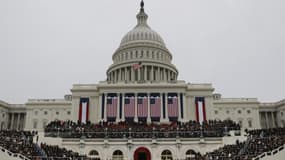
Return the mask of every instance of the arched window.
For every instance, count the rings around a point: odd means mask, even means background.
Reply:
[[[250,119],[248,119],[248,127],[251,128],[252,128],[252,120]]]
[[[1,122],[1,126],[0,130],[4,130],[5,128],[5,122]]]
[[[119,150],[117,150],[113,152],[112,160],[123,160],[123,156],[124,158],[123,153],[123,152]]]
[[[186,160],[187,160],[195,159],[196,155],[196,152],[190,149],[190,151],[189,149],[186,153]]]
[[[89,153],[89,158],[90,156],[91,160],[100,160],[99,153],[95,150],[91,150]]]
[[[37,129],[38,122],[39,121],[35,120],[33,122],[33,129]]]
[[[48,122],[48,120],[44,119],[46,120],[43,120],[42,124],[43,122],[43,128],[45,128],[47,126]]]
[[[282,125],[281,123],[282,127],[285,127],[285,121],[283,120],[281,121]]]
[[[164,150],[161,154],[161,160],[173,160],[173,157],[171,151],[167,150]]]
[[[240,126],[241,128],[243,125],[243,120],[242,119],[238,119],[238,123]]]

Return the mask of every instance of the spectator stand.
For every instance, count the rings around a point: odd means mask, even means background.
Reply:
[[[278,148],[271,151],[262,153],[262,154],[257,156],[254,158],[252,159],[254,160],[269,159],[274,159],[278,160],[276,159],[280,160],[278,159],[282,160],[279,158],[275,158],[278,157],[284,158],[285,156],[285,151],[284,149],[285,145],[284,145],[282,146],[281,146]],[[278,156],[277,154],[278,152]]]
[[[5,157],[5,155],[12,158],[9,158],[13,160],[15,159],[16,160],[20,159],[23,160],[30,160],[30,159],[21,154],[17,153],[13,153],[6,149],[1,146],[0,145],[0,150],[1,152],[0,157],[3,157],[1,158]]]
[[[79,138],[83,136],[87,138],[97,139],[110,138],[149,138],[175,138],[179,137],[184,138],[193,138],[216,137],[222,137],[228,134],[229,131],[236,130],[240,130],[239,126],[231,121],[208,121],[202,124],[195,121],[190,121],[186,123],[179,122],[168,124],[159,124],[153,123],[151,124],[130,122],[119,122],[118,124],[107,122],[103,122],[99,124],[92,124],[89,122],[85,124],[78,122],[77,123],[69,121],[52,121],[45,129],[45,136],[48,137],[74,138]]]

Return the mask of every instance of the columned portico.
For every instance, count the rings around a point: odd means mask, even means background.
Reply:
[[[102,99],[104,94],[104,102],[101,100],[100,107],[100,116],[102,113],[102,116],[101,116],[103,121],[107,122],[108,120],[108,106],[107,102],[109,97],[108,95],[111,93],[111,95],[116,95],[116,106],[114,106],[116,109],[116,113],[115,122],[121,122],[126,120],[126,107],[125,98],[134,100],[133,106],[134,108],[133,122],[138,122],[140,117],[140,119],[145,119],[143,118],[138,116],[139,109],[138,106],[138,99],[141,98],[145,98],[148,100],[143,102],[147,103],[145,105],[141,105],[141,107],[145,107],[145,112],[147,115],[147,117],[145,117],[146,122],[151,123],[152,119],[151,114],[151,98],[160,99],[160,105],[159,103],[160,109],[159,107],[160,112],[159,121],[165,123],[169,122],[169,113],[168,94],[170,93],[160,92],[161,93],[144,92],[144,91],[132,93],[132,92],[127,93],[121,92],[113,93],[112,94],[110,90],[110,93],[102,93],[99,97],[99,99]],[[176,93],[172,92],[171,94],[173,94],[177,95],[176,100],[177,98],[177,105],[172,105],[172,107],[178,107],[174,110],[177,110],[177,117],[172,117],[172,121],[176,119],[178,121],[183,121],[182,114],[182,109],[184,113],[185,102],[185,98],[184,97],[181,99],[180,93],[176,92]],[[157,98],[156,96],[151,96],[151,94],[157,94]],[[16,123],[15,119],[13,123]],[[139,96],[139,95],[143,95],[144,96]],[[130,117],[127,118],[130,120]]]
[[[26,113],[20,112],[12,112],[7,115],[9,115],[8,120],[8,129],[22,130],[24,128],[25,124],[26,116],[25,118]]]

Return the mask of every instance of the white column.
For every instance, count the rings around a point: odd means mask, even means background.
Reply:
[[[153,65],[153,81],[156,81],[157,80],[157,76],[156,78],[157,74],[155,67]]]
[[[165,120],[168,121],[169,121],[168,112],[168,100],[167,102],[168,98],[168,94],[166,92],[165,94]]]
[[[160,67],[158,67],[157,76],[157,81],[161,81],[161,76]]]
[[[132,83],[135,79],[134,70],[132,66],[131,68],[131,81]]]
[[[26,113],[24,113],[23,116],[23,124],[22,128],[24,129],[26,124]]]
[[[140,68],[137,70],[138,74],[138,81],[137,79],[138,82],[141,81],[141,68]]]
[[[268,115],[266,111],[265,113],[266,124],[266,128],[270,128],[269,125],[268,119]]]
[[[181,100],[180,102],[181,98],[180,100],[180,95],[181,94],[177,93],[178,103],[178,121],[181,121]]]
[[[272,125],[274,129],[276,126],[275,125],[275,121],[274,112],[271,112],[272,121]]]
[[[170,72],[171,71],[167,70],[167,81],[171,80],[170,79]]]
[[[153,66],[151,66],[150,77],[150,81],[153,81]]]
[[[150,111],[150,93],[147,94],[148,100],[148,112],[147,119],[147,123],[150,123],[151,122]]]
[[[15,129],[13,128],[14,122],[14,113],[11,113],[11,124],[10,129]]]
[[[101,122],[103,120],[102,117],[102,94],[100,92],[99,99],[99,107],[100,105],[99,109],[100,117],[99,115]]]
[[[167,81],[166,78],[166,69],[164,67],[163,72],[163,81]]]
[[[17,131],[18,130],[20,129],[20,115],[22,114],[18,113],[17,128],[16,126]]]
[[[147,66],[144,66],[144,81],[147,81]]]
[[[117,113],[116,122],[119,122],[120,120],[120,112],[119,114],[120,108],[120,95],[121,94],[117,93]]]
[[[187,121],[185,117],[186,117],[186,114],[184,113],[188,113],[186,111],[187,106],[186,103],[186,97],[184,92],[183,94],[183,116],[182,121],[184,121],[182,122]]]
[[[17,127],[17,122],[18,124],[17,120],[17,116],[16,118],[17,113],[14,113],[14,128],[16,131]]]
[[[21,117],[22,117],[22,113],[19,113],[18,124],[18,129],[21,130],[22,121],[23,121]]]
[[[127,67],[124,68],[125,79],[123,80],[127,81],[128,80],[127,73]]]
[[[124,108],[125,100],[124,96],[125,98],[125,94],[123,92],[122,95],[122,119],[120,120],[125,121]]]
[[[104,99],[105,97],[104,104],[104,121],[107,121],[107,94],[105,94],[105,95]]]
[[[137,110],[138,112],[137,107],[138,107],[137,104],[137,93],[135,93],[135,98],[134,96],[135,100],[135,114],[134,121],[137,122],[138,122],[138,117]]]
[[[122,81],[122,77],[121,79],[122,75],[121,77],[122,73],[122,69],[120,67],[119,72],[118,78],[119,80],[117,81]]]
[[[163,95],[164,94],[160,93],[161,102],[161,106],[160,110],[161,110],[160,120],[161,122],[165,122],[167,120],[163,118]]]
[[[114,70],[114,80],[116,83],[118,78],[117,71],[118,70]]]

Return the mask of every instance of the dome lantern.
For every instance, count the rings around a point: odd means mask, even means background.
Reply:
[[[144,11],[144,4],[143,0],[142,0],[140,6],[141,6],[140,11],[137,15],[137,19],[138,23],[137,26],[143,25],[148,27],[147,24],[147,20],[148,16]]]

